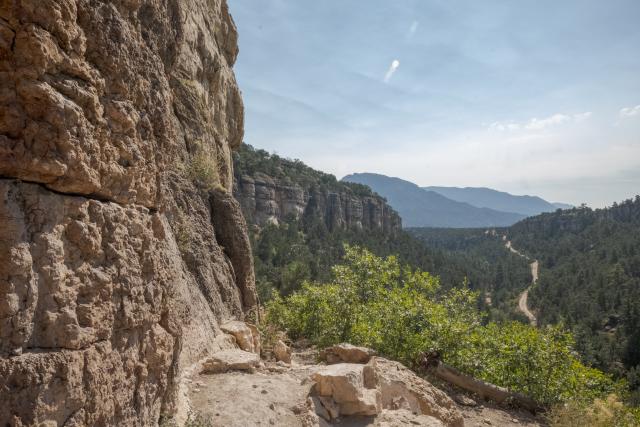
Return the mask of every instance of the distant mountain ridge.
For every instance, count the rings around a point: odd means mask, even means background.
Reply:
[[[460,202],[464,202],[476,207],[484,208],[488,208],[500,211],[517,213],[527,216],[532,216],[547,212],[552,212],[559,208],[562,209],[571,209],[573,206],[561,203],[551,203],[537,196],[521,195],[513,195],[509,193],[482,187],[452,187],[430,186],[421,188],[436,192],[450,199]]]
[[[465,202],[453,200],[437,192],[423,189],[413,183],[401,179],[373,173],[359,173],[345,176],[342,181],[351,182],[367,185],[374,191],[387,199],[388,203],[401,215],[405,227],[444,227],[457,228],[480,227],[498,227],[511,225],[525,218],[527,215],[514,212],[506,212],[484,207],[477,207]]]

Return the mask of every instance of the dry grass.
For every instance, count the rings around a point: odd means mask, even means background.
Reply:
[[[203,186],[207,189],[212,189],[221,188],[221,184],[218,169],[218,161],[216,151],[213,147],[198,142],[194,144],[195,146],[195,152],[192,156],[189,163],[186,168],[189,178]]]
[[[556,427],[640,427],[640,421],[639,414],[623,404],[616,395],[612,394],[605,399],[597,399],[588,405],[577,402],[570,402],[563,405],[558,405],[551,410],[548,416],[550,426]]]

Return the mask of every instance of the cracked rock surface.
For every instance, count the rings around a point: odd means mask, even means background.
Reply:
[[[233,202],[231,150],[240,145],[243,134],[243,106],[232,69],[237,53],[237,33],[224,0],[10,0],[0,2],[0,425],[153,425],[176,410],[179,378],[188,367],[229,345],[220,339],[220,324],[242,317],[256,304],[254,279],[246,229],[238,204]],[[205,181],[194,166],[197,161],[207,166]]]

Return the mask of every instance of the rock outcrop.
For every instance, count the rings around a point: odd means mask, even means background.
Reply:
[[[291,218],[300,219],[305,218],[313,218],[324,223],[329,230],[344,229],[369,230],[387,232],[398,231],[401,227],[401,221],[398,215],[381,197],[356,195],[346,189],[340,192],[314,187],[305,188],[297,184],[285,184],[264,174],[259,174],[253,177],[245,176],[239,178],[236,185],[235,196],[241,204],[246,215],[254,224],[263,225],[270,223],[278,223]]]
[[[243,133],[243,106],[231,67],[237,56],[237,33],[224,0],[134,0],[24,0],[0,2],[0,425],[156,425],[161,416],[173,414],[178,396],[177,385],[183,370],[226,346],[215,338],[221,334],[219,325],[230,319],[241,319],[256,303],[252,265],[245,224],[238,204],[231,199],[233,176],[231,151],[241,144]]]
[[[245,146],[235,156],[236,171],[235,175],[234,194],[241,205],[248,222],[260,226],[272,223],[276,224],[292,219],[322,222],[329,230],[344,229],[377,231],[385,233],[393,233],[401,229],[401,220],[398,214],[388,205],[384,199],[365,186],[337,181],[333,176],[312,169],[298,161],[288,160],[264,151]]]
[[[349,363],[338,363],[321,368],[312,375],[315,384],[312,391],[312,407],[318,415],[327,421],[346,416],[379,416],[385,414],[383,418],[390,418],[395,411],[404,411],[415,415],[424,416],[425,420],[435,425],[463,426],[464,422],[453,401],[444,393],[399,363],[378,357],[373,357],[367,364]],[[401,413],[401,418],[407,414]],[[403,425],[399,422],[395,425]]]

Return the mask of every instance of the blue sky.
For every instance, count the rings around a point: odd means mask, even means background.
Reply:
[[[240,34],[240,55],[235,68],[246,106],[246,142],[290,158],[299,158],[307,164],[340,177],[353,172],[377,172],[410,180],[420,185],[486,186],[518,194],[535,194],[550,200],[601,207],[640,193],[640,3],[636,0],[483,0],[227,0]]]

